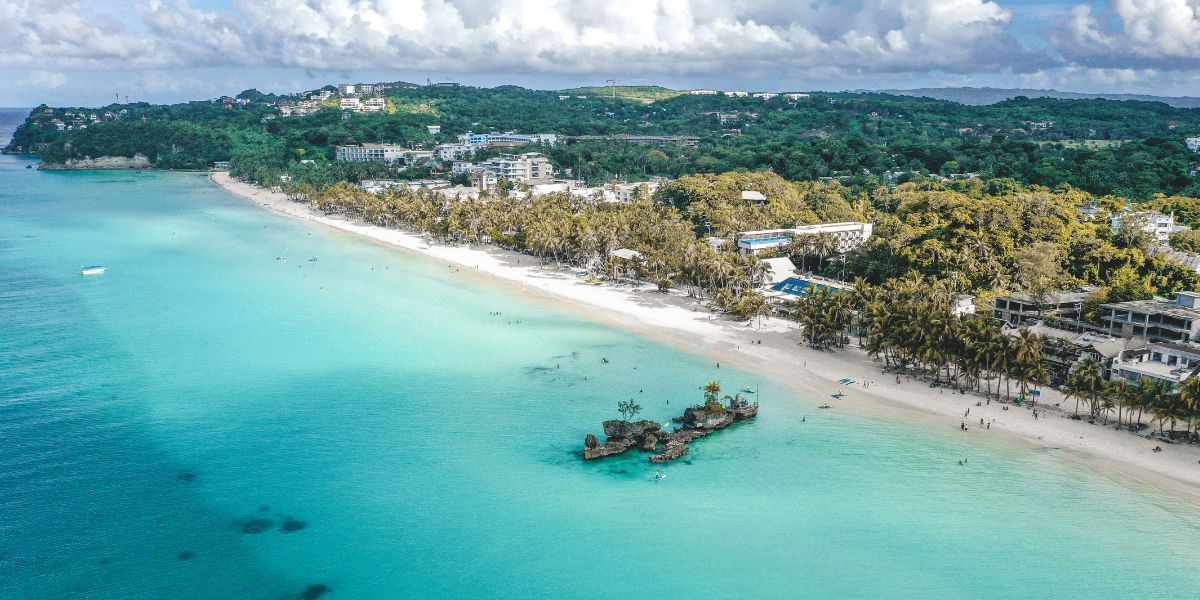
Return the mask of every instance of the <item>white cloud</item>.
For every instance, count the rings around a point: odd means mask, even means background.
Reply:
[[[1093,66],[1137,68],[1155,67],[1167,69],[1195,69],[1200,58],[1200,0],[1113,0],[1106,9],[1097,12],[1092,6],[1083,4],[1074,7],[1068,20],[1061,32],[1051,35],[1055,45],[1068,60]]]
[[[832,0],[771,0],[760,2],[649,0],[237,0],[238,16],[194,9],[186,0],[147,0],[136,14],[137,22],[124,23],[101,14],[105,7],[86,9],[75,1],[28,0],[0,6],[0,37],[18,40],[0,60],[0,67],[23,67],[141,69],[216,66],[275,66],[326,69],[380,68],[440,72],[489,71],[557,73],[694,74],[799,72],[813,68],[863,72],[1028,70],[1031,59],[1008,33],[1011,12],[988,0],[863,0],[851,6]]]
[[[79,2],[47,0],[0,1],[0,40],[4,40],[4,50],[0,57],[0,67],[114,67],[128,61],[144,62],[154,49],[153,43],[142,40],[119,21],[99,13],[85,11]]]
[[[38,70],[28,72],[30,73],[19,82],[23,85],[39,89],[56,89],[62,87],[68,82],[68,78],[64,74],[57,72]]]

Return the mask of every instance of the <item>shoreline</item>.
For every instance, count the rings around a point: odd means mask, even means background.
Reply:
[[[853,346],[836,352],[814,351],[801,341],[794,323],[777,318],[765,320],[760,328],[722,318],[679,292],[659,293],[654,286],[587,285],[568,269],[555,269],[536,258],[491,246],[449,246],[435,241],[423,234],[354,222],[321,213],[308,206],[288,200],[285,195],[235,180],[226,172],[209,172],[208,179],[229,193],[278,214],[310,222],[396,249],[462,267],[465,273],[565,307],[573,313],[645,334],[672,346],[763,375],[788,387],[806,400],[819,401],[838,388],[837,381],[847,376],[859,382],[846,388],[847,398],[835,401],[834,408],[872,418],[895,415],[934,426],[957,428],[966,420],[964,435],[996,435],[1027,446],[1057,448],[1071,462],[1138,490],[1164,493],[1200,506],[1200,447],[1165,444],[1157,454],[1151,449],[1160,442],[1067,417],[1073,404],[1053,390],[1045,389],[1038,407],[1050,407],[1062,401],[1066,411],[1039,410],[1040,418],[1035,420],[1027,407],[992,402],[971,394],[950,393],[913,379],[895,383],[895,375],[884,373],[863,351]],[[992,423],[990,430],[979,426],[980,417]]]

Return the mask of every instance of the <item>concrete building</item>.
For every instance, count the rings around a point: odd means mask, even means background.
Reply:
[[[1018,336],[1021,330],[1026,329],[1047,341],[1043,345],[1045,363],[1050,374],[1052,385],[1060,385],[1066,381],[1079,362],[1088,358],[1095,360],[1103,369],[1105,379],[1109,378],[1112,366],[1118,361],[1136,358],[1145,353],[1148,341],[1142,338],[1127,339],[1096,332],[1076,332],[1049,326],[1040,322],[1036,322],[1026,327],[1012,327],[1005,324],[1002,332],[1012,337]]]
[[[504,177],[515,183],[545,183],[553,179],[553,168],[548,159],[540,153],[527,153],[517,156],[508,155],[496,157],[480,163],[482,170],[494,174],[498,177]]]
[[[1185,138],[1185,143],[1188,149],[1194,152],[1200,151],[1200,137]]]
[[[752,204],[763,204],[767,203],[767,198],[763,193],[753,190],[746,190],[741,192],[741,199],[745,202]]]
[[[976,314],[975,299],[974,295],[964,294],[956,294],[953,299],[951,307],[952,314],[959,317]]]
[[[356,93],[356,86],[353,84],[339,84],[338,88],[338,93],[342,95],[351,95]]]
[[[441,133],[441,125],[427,125],[427,133],[430,135],[437,135]]]
[[[470,162],[464,161],[453,161],[451,168],[451,172],[456,175],[468,175],[482,170],[482,168]]]
[[[343,98],[339,100],[339,106],[343,111],[362,112],[376,112],[383,111],[386,106],[386,99],[379,97],[374,97],[362,99],[355,97]]]
[[[389,144],[362,144],[360,145],[353,145],[337,146],[335,152],[336,160],[351,162],[365,162],[379,160],[390,162],[404,162],[405,154],[412,151],[405,148]]]
[[[737,234],[737,247],[742,254],[753,255],[765,250],[787,245],[797,236],[826,234],[832,236],[836,243],[836,251],[840,253],[849,251],[860,246],[870,238],[873,228],[872,224],[859,222],[843,222],[801,226],[789,229],[778,229],[741,232]]]
[[[761,92],[752,94],[753,97],[758,98],[765,100],[768,100],[778,96],[778,93],[764,92]]]
[[[476,188],[481,191],[488,191],[496,188],[499,182],[499,178],[496,173],[480,169],[470,173],[470,180],[472,187]]]
[[[750,94],[745,91],[727,91],[723,94],[728,97],[746,97]]]
[[[1187,343],[1200,341],[1200,292],[1178,292],[1174,302],[1150,300],[1103,304],[1108,313],[1103,319],[1109,334],[1125,337],[1143,337],[1153,342],[1166,342]]]
[[[759,263],[766,265],[766,272],[762,282],[758,285],[763,285],[769,287],[777,285],[788,279],[797,275],[795,266],[789,258],[785,257],[779,257],[760,260]]]
[[[797,100],[810,97],[808,93],[785,93],[784,97],[789,100]]]
[[[1077,326],[1082,320],[1082,304],[1093,291],[1094,287],[1082,287],[1074,290],[1055,292],[1047,295],[1041,305],[1028,294],[1017,294],[1000,296],[996,298],[993,310],[993,317],[1012,326],[1022,326],[1032,321],[1041,321],[1047,319],[1064,321]]]
[[[716,90],[706,89],[698,89],[694,90],[690,90],[688,94],[695,95],[716,95],[720,92]]]
[[[475,148],[467,145],[459,144],[442,144],[437,147],[436,154],[439,159],[446,161],[455,161],[460,160],[474,153]]]
[[[1119,378],[1138,384],[1144,378],[1157,379],[1176,389],[1184,381],[1195,376],[1200,368],[1200,347],[1160,342],[1148,344],[1145,350],[1135,355],[1117,359],[1112,362],[1110,379],[1115,380]]]
[[[619,141],[638,144],[673,144],[688,147],[696,147],[699,143],[699,138],[695,136],[661,135],[619,134],[612,135],[589,135],[567,136],[567,139],[585,141]]]
[[[1134,219],[1142,220],[1142,230],[1151,235],[1155,241],[1161,244],[1167,244],[1172,233],[1188,229],[1187,227],[1177,225],[1173,215],[1164,215],[1160,213],[1148,211],[1142,212],[1127,212],[1111,216],[1111,226],[1114,231],[1118,230],[1127,220]]]
[[[433,179],[427,179],[425,180],[364,180],[359,183],[360,187],[370,192],[377,193],[389,189],[405,189],[414,190],[423,189],[436,190],[450,188],[450,182],[445,180]]]
[[[493,148],[514,147],[529,144],[539,144],[554,145],[557,141],[557,134],[521,134],[510,131],[501,133],[478,133],[468,132],[458,136],[459,143],[474,147],[489,147]]]

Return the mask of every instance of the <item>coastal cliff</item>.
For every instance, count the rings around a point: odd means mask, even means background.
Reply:
[[[104,156],[94,158],[74,159],[69,159],[62,163],[43,163],[38,166],[39,169],[48,170],[104,170],[127,169],[146,169],[154,167],[147,157],[141,154],[136,154],[132,157]]]

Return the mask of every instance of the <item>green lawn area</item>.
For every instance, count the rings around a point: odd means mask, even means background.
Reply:
[[[592,86],[564,90],[560,90],[562,94],[600,96],[609,96],[647,103],[663,100],[685,94],[687,92],[655,86],[615,86],[611,87]]]

